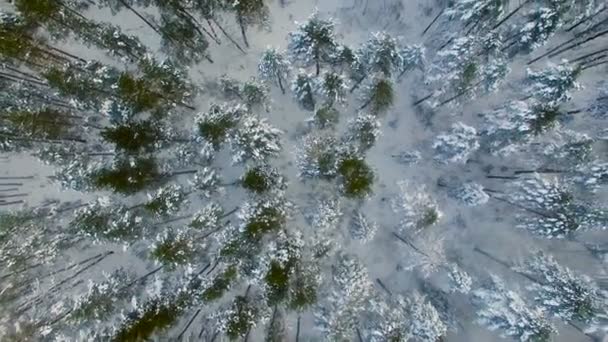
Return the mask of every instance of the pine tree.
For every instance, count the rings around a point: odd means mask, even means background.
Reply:
[[[337,45],[334,30],[335,25],[332,19],[325,20],[320,18],[318,12],[314,12],[305,23],[299,24],[297,30],[289,34],[289,45],[288,49],[290,54],[294,60],[302,62],[305,67],[314,65],[317,77],[320,73],[322,63],[332,63],[332,57],[336,54]]]
[[[376,115],[384,113],[393,105],[395,98],[392,81],[377,75],[375,75],[362,87],[361,94],[362,106],[358,109],[362,110],[368,108],[371,113]]]
[[[472,182],[467,182],[459,185],[455,187],[449,189],[449,195],[454,198],[458,200],[464,204],[468,206],[478,206],[487,203],[490,198],[488,194],[485,190],[483,186],[478,183]]]
[[[489,25],[493,25],[505,14],[505,10],[508,8],[509,2],[508,0],[484,0],[480,1],[470,0],[456,0],[452,6],[448,7],[444,13],[447,17],[451,19],[455,18],[461,22],[464,28],[468,29],[468,32],[474,30],[480,26],[483,28]]]
[[[373,171],[363,158],[353,155],[348,155],[340,158],[336,166],[336,170],[339,177],[339,186],[341,191],[346,197],[353,198],[363,198],[371,194],[375,176]]]
[[[85,7],[80,4],[76,4],[76,8],[74,8],[64,2],[45,0],[34,2],[27,0],[18,0],[14,2],[16,8],[28,24],[33,26],[44,25],[44,28],[52,35],[58,38],[64,38],[68,33],[73,33],[87,45],[94,45],[103,50],[108,51],[110,55],[121,57],[135,62],[146,55],[146,48],[136,37],[127,35],[121,32],[120,28],[114,25],[98,23],[88,19],[78,12],[78,7]]]
[[[382,73],[386,79],[395,79],[403,74],[407,71],[423,65],[424,61],[424,49],[419,46],[402,46],[398,39],[391,37],[387,32],[377,32],[365,43],[361,49],[357,51],[357,62],[365,72],[364,78],[368,75],[372,75],[378,73]],[[358,80],[359,83],[363,80]]]
[[[296,161],[299,171],[299,176],[303,178],[334,178],[337,174],[336,169],[336,165],[338,157],[337,141],[332,135],[313,133],[304,137],[297,148]]]
[[[283,94],[285,94],[285,85],[288,81],[291,70],[291,64],[283,54],[283,53],[274,48],[267,48],[262,55],[258,67],[258,72],[261,79],[263,80],[279,86]]]
[[[246,28],[251,25],[267,26],[269,18],[269,10],[264,0],[240,0],[231,4],[233,10],[234,10],[237,17],[237,20],[241,29],[242,36],[246,47],[249,47],[249,44],[246,33]]]
[[[490,283],[474,291],[474,300],[480,308],[477,313],[479,323],[486,326],[491,330],[501,330],[501,336],[505,337],[509,336],[517,339],[521,341],[551,341],[552,337],[556,332],[555,329],[545,316],[542,310],[528,307],[522,298],[516,293],[507,289],[501,279],[496,276],[492,276]]]
[[[214,149],[218,150],[223,143],[227,141],[229,136],[236,127],[238,123],[246,112],[245,108],[239,105],[231,106],[226,104],[220,105],[212,104],[208,112],[198,114],[195,120],[198,129],[198,133],[208,142],[213,145]]]
[[[303,109],[309,111],[314,111],[316,103],[314,95],[315,94],[316,84],[313,74],[307,74],[305,71],[301,70],[292,82],[291,89],[293,93],[294,98]]]
[[[230,139],[230,143],[233,154],[233,163],[243,163],[248,161],[252,161],[258,163],[267,161],[268,159],[278,155],[282,148],[280,138],[283,133],[282,131],[270,125],[266,119],[261,119],[252,115],[246,115],[242,120],[241,125]]]
[[[378,229],[378,224],[372,221],[359,211],[354,212],[352,217],[352,221],[350,225],[350,231],[351,235],[354,239],[359,241],[363,243],[366,243],[373,239]]]
[[[332,107],[336,104],[345,104],[348,86],[347,82],[343,76],[334,72],[324,72],[317,81],[314,90],[323,100],[325,107]]]
[[[131,194],[143,190],[152,183],[159,180],[161,175],[154,160],[149,158],[138,158],[130,160],[120,159],[110,168],[103,168],[95,172],[92,176],[91,182],[96,188],[103,189],[110,189],[116,192],[127,194]]]
[[[589,324],[596,320],[598,316],[604,314],[603,306],[606,299],[598,287],[589,277],[576,275],[569,269],[558,264],[553,257],[539,252],[518,270],[540,280],[529,287],[535,294],[535,301],[549,313],[567,322],[577,321]]]
[[[360,112],[355,118],[349,120],[346,138],[347,141],[353,143],[360,151],[364,152],[373,147],[381,134],[381,123],[375,115]]]
[[[557,180],[550,180],[539,176],[515,182],[515,191],[510,196],[512,202],[524,211],[526,215],[521,215],[519,227],[526,229],[538,235],[548,238],[563,238],[569,236],[576,231],[585,230],[603,229],[608,217],[606,209],[598,207],[574,197],[571,189],[568,183],[562,183]]]
[[[352,340],[354,336],[359,314],[363,312],[367,298],[371,295],[373,286],[365,269],[357,259],[349,255],[339,255],[335,267],[333,268],[332,277],[328,285],[331,289],[326,298],[326,304],[320,305],[315,313],[316,322],[321,330],[328,339],[335,340]]]
[[[549,63],[547,68],[541,71],[537,71],[527,70],[527,81],[529,85],[526,91],[529,94],[536,100],[546,105],[558,105],[561,103],[570,101],[571,97],[570,91],[580,88],[579,84],[576,80],[581,71],[581,67],[570,65],[565,61],[559,65]]]
[[[436,224],[441,219],[442,215],[437,203],[427,191],[425,186],[416,186],[406,181],[402,181],[398,183],[399,188],[399,192],[397,196],[392,202],[392,207],[394,212],[402,217],[400,224],[402,229],[406,231],[411,230],[418,232]]]
[[[447,133],[441,134],[437,136],[433,146],[435,150],[435,159],[443,163],[452,163],[450,162],[466,163],[470,155],[476,151],[479,147],[479,143],[477,137],[477,133],[475,129],[460,122],[453,124],[451,130]]]

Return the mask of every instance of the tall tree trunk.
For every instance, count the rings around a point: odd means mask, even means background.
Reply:
[[[215,19],[212,19],[215,24],[226,37],[244,54],[247,54],[247,52],[237,43]]]
[[[238,15],[237,17],[241,32],[245,45],[248,49],[250,46],[247,37],[246,33],[246,29],[243,18],[241,15]]]
[[[206,21],[209,27],[210,31],[214,36],[219,45],[220,41],[221,42],[218,35],[215,30],[214,28],[211,20],[207,18],[205,18]]]
[[[149,27],[155,31],[158,35],[162,37],[163,35],[159,28],[147,19],[141,14],[127,3],[123,0],[118,0],[122,5],[134,14],[140,19]]]
[[[588,33],[592,32],[595,29],[601,25],[605,22],[608,22],[608,19],[606,19],[581,32],[577,34],[572,38],[564,42],[559,44],[546,52],[540,56],[532,60],[527,63],[529,65],[541,59],[546,56],[552,57],[553,53],[558,50],[562,47],[569,44]]]
[[[283,95],[284,94],[286,93],[284,87],[282,83],[282,79],[280,75],[277,75],[277,78],[280,89]]]
[[[570,32],[571,31],[577,27],[588,21],[593,19],[598,15],[605,11],[608,7],[604,7],[604,8],[597,12],[589,16],[583,18],[566,30],[566,32]]]
[[[433,96],[432,92],[431,94],[427,95],[422,98],[418,100],[413,103],[413,106],[416,106],[422,103],[423,102],[424,102]]]
[[[350,93],[353,93],[367,77],[367,74],[366,74],[356,82],[350,90]]]
[[[550,58],[554,57],[560,54],[575,48],[596,39],[608,34],[608,30],[604,30],[594,35],[589,37],[582,41],[559,50],[554,52],[549,55]]]
[[[526,0],[520,5],[506,16],[506,17],[501,20],[496,24],[492,27],[492,30],[496,30],[498,28],[503,24],[509,19],[521,10],[527,3],[531,1],[532,0]]]
[[[180,341],[181,341],[184,335],[193,322],[200,313],[201,311],[201,309],[199,308],[188,322],[182,331],[178,336],[177,340]]]
[[[295,342],[299,342],[300,330],[301,321],[301,317],[299,314],[297,318],[297,322],[296,333]]]
[[[427,24],[427,26],[422,33],[421,36],[424,36],[427,32],[432,26],[441,16],[444,13],[445,9],[444,7],[434,18],[428,26]]]

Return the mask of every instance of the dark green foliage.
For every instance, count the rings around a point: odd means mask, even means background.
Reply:
[[[417,228],[421,229],[424,228],[429,227],[435,224],[439,219],[439,214],[435,208],[427,208],[424,212],[424,213],[422,217],[417,223]]]
[[[233,314],[228,318],[226,334],[231,340],[235,340],[244,337],[250,329],[255,323],[255,319],[257,315],[257,310],[247,298],[243,296],[237,296],[232,305],[232,310]]]
[[[153,59],[145,58],[137,65],[142,74],[141,78],[145,81],[146,87],[158,97],[167,105],[180,105],[188,101],[193,91],[193,87],[187,80],[187,75],[175,65],[167,61],[160,63]]]
[[[238,118],[231,115],[231,113],[225,111],[225,108],[215,105],[213,105],[208,113],[197,120],[198,130],[200,135],[213,145],[216,150],[219,149],[226,139],[230,131],[236,127],[238,122]]]
[[[49,21],[57,20],[61,15],[61,4],[59,1],[47,0],[15,0],[14,2],[16,8],[23,17],[29,22],[36,25],[41,23],[45,23]]]
[[[99,189],[109,189],[122,194],[131,194],[143,190],[152,183],[159,180],[161,176],[158,170],[154,159],[146,159],[140,158],[135,160],[132,165],[128,160],[121,160],[113,168],[109,169],[105,168],[97,171],[92,175],[92,184]]]
[[[222,297],[236,278],[238,274],[236,266],[229,266],[226,270],[217,276],[216,277],[211,285],[202,293],[202,298],[204,302],[210,302],[218,299]]]
[[[311,76],[304,73],[300,73],[297,77],[295,81],[295,94],[296,99],[300,105],[304,110],[310,111],[314,111],[315,107],[315,103],[313,87],[313,80]]]
[[[0,122],[4,123],[5,127],[9,129],[10,133],[19,136],[25,136],[42,139],[60,139],[70,137],[73,127],[68,114],[51,108],[46,108],[36,111],[13,111],[0,114]]]
[[[249,219],[245,227],[245,232],[246,237],[256,240],[260,238],[265,234],[270,232],[279,230],[284,224],[286,219],[283,213],[280,209],[273,207],[263,207],[258,210],[255,216]]]
[[[265,277],[265,280],[267,288],[268,304],[271,306],[278,304],[284,301],[287,297],[289,289],[289,283],[292,264],[290,261],[284,265],[276,261],[272,261],[268,272]]]
[[[146,341],[159,332],[169,328],[178,321],[183,312],[183,308],[175,302],[180,300],[168,301],[163,301],[160,299],[154,299],[146,304],[142,311],[137,313],[129,318],[118,330],[111,340],[115,342],[127,342]]]
[[[259,166],[251,168],[242,176],[240,181],[243,188],[254,193],[261,194],[268,192],[274,188],[281,189],[283,188],[282,176],[277,171],[266,166]]]
[[[241,183],[244,188],[250,191],[258,193],[262,193],[270,190],[271,180],[267,179],[268,175],[260,168],[253,168],[248,170],[242,178]]]
[[[240,91],[242,99],[248,107],[248,108],[265,107],[268,100],[268,94],[267,89],[262,86],[261,84],[254,81],[244,83]]]
[[[117,89],[119,97],[136,112],[139,112],[153,109],[157,107],[161,101],[163,96],[158,93],[153,92],[151,87],[142,79],[137,79],[132,75],[128,73],[122,73],[118,80]]]
[[[169,231],[166,236],[155,246],[151,253],[151,257],[165,265],[172,267],[176,265],[182,265],[188,263],[194,257],[195,251],[189,236],[179,235]]]
[[[158,125],[148,120],[144,121],[138,122],[130,122],[112,127],[103,129],[100,134],[105,139],[110,142],[115,144],[118,149],[121,149],[129,153],[134,153],[142,151],[151,151],[153,148],[155,143],[163,139],[163,135]]]
[[[177,63],[188,65],[201,62],[206,57],[209,44],[205,37],[200,34],[193,22],[177,15],[171,13],[163,12],[161,16],[162,27],[160,28],[163,35],[162,44],[163,51],[174,58]]]
[[[535,119],[530,122],[530,126],[535,134],[540,134],[552,128],[556,125],[561,113],[558,107],[546,106],[542,105],[534,108],[535,115]]]
[[[96,73],[104,73],[104,67],[98,63],[94,63],[89,65],[84,69],[77,65],[73,64],[66,64],[60,67],[52,67],[46,70],[41,74],[47,81],[50,86],[55,89],[62,95],[68,97],[72,97],[84,103],[91,104],[99,104],[102,97],[107,97],[112,95],[103,88],[110,87],[114,77],[111,72],[102,75],[103,80],[103,84],[97,84],[94,78]]]
[[[325,106],[318,109],[315,113],[313,120],[318,127],[322,129],[333,127],[339,122],[339,118],[340,114],[338,110],[333,107],[329,106]]]
[[[474,62],[469,62],[465,67],[460,78],[458,87],[457,87],[459,91],[463,91],[469,88],[469,87],[477,76],[478,68],[477,64]]]
[[[304,311],[313,305],[317,299],[317,285],[311,273],[306,273],[296,266],[289,292],[290,299],[289,304],[289,308],[299,311]]]
[[[372,113],[379,113],[383,112],[387,110],[393,105],[394,99],[394,93],[392,85],[390,81],[385,79],[380,79],[374,84],[370,90],[369,101],[370,108]]]
[[[80,213],[70,222],[70,227],[75,233],[92,237],[99,239],[103,239],[111,241],[135,241],[141,238],[144,227],[139,223],[137,223],[134,217],[128,215],[128,210],[120,207],[118,210],[106,211],[100,208],[96,208],[91,210],[87,210]]]
[[[338,173],[341,177],[343,193],[348,197],[360,198],[369,194],[372,190],[371,188],[373,184],[374,176],[373,172],[363,159],[361,159],[354,157],[356,158],[349,158],[341,160],[338,165]]]

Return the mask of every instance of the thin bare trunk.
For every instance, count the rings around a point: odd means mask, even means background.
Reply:
[[[389,294],[389,296],[392,296],[392,293],[386,286],[379,278],[376,278],[376,281],[383,290]]]
[[[492,27],[492,30],[495,30],[503,24],[521,10],[527,3],[531,1],[532,0],[527,0],[524,2],[511,12],[505,17]]]
[[[550,58],[554,57],[562,53],[570,50],[580,46],[584,44],[608,34],[608,30],[604,30],[592,36],[591,36],[584,40],[575,44],[571,45],[559,50],[554,52],[549,55]]]
[[[284,87],[282,83],[282,78],[278,75],[277,74],[277,78],[280,89],[283,95],[284,94],[286,93]]]
[[[300,331],[301,321],[301,317],[302,316],[298,315],[297,322],[296,335],[295,342],[299,342]]]
[[[200,308],[199,308],[192,317],[187,324],[180,334],[178,336],[178,341],[182,341],[181,340],[188,329],[199,314],[200,314],[201,310]]]
[[[232,38],[218,22],[214,19],[212,19],[215,24],[226,37],[244,54],[247,54],[247,52]]]
[[[434,18],[428,26],[427,24],[427,26],[422,33],[421,36],[424,36],[427,32],[435,23],[441,16],[444,13],[445,9],[444,7]]]
[[[241,15],[238,15],[238,21],[245,46],[248,48],[250,47],[247,37],[246,32],[246,28],[243,19]]]
[[[413,106],[416,106],[422,103],[423,102],[424,102],[433,96],[432,92],[431,94],[428,95],[423,97],[422,99],[418,100],[413,103]]]
[[[571,31],[582,24],[588,21],[593,19],[607,9],[608,7],[604,7],[604,8],[597,12],[589,16],[583,18],[566,30],[566,32],[570,32]]]

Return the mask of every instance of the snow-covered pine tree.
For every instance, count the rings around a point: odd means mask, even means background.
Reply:
[[[239,126],[234,135],[229,138],[230,145],[232,150],[234,163],[244,163],[250,161],[257,163],[265,162],[270,158],[278,155],[282,148],[280,140],[283,132],[270,124],[267,119],[249,114],[243,117]]]
[[[303,178],[334,178],[337,174],[336,169],[336,165],[338,157],[338,141],[334,136],[327,134],[314,132],[303,137],[296,150],[296,161],[299,171],[299,176]]]
[[[393,105],[395,100],[395,96],[392,81],[378,74],[371,77],[364,83],[360,92],[360,96],[362,104],[359,109],[362,110],[368,108],[370,113],[378,115],[383,113],[390,109]]]
[[[365,309],[365,304],[367,300],[372,293],[373,285],[365,268],[354,256],[340,254],[332,271],[332,278],[326,285],[327,296],[325,301],[319,305],[315,312],[315,316],[318,327],[329,340],[352,340],[355,335],[355,330],[358,324],[359,316]]]
[[[408,231],[419,232],[429,227],[434,225],[440,220],[443,215],[439,209],[438,204],[427,191],[425,185],[417,186],[405,181],[398,182],[399,192],[392,202],[393,211],[400,216],[400,226],[403,231]]]
[[[586,324],[591,324],[601,315],[605,314],[606,297],[594,282],[588,276],[579,276],[568,268],[562,266],[551,256],[538,252],[517,270],[539,280],[528,288],[535,294],[535,301],[549,313],[567,322],[582,322]]]
[[[345,104],[348,87],[347,80],[340,74],[331,71],[327,71],[320,76],[315,85],[315,93],[319,95],[323,100],[325,107],[332,107],[336,104]]]
[[[305,72],[302,68],[292,81],[291,88],[294,98],[300,106],[304,109],[308,111],[314,111],[316,103],[315,98],[315,89],[317,89],[316,82],[314,76]]]
[[[556,333],[556,330],[540,308],[530,308],[518,294],[508,289],[499,277],[492,275],[490,281],[485,285],[473,291],[474,301],[479,308],[477,312],[478,322],[492,330],[500,330],[500,334],[505,337],[509,336],[524,342],[530,341],[541,342],[548,342],[552,340],[552,336]]]
[[[490,153],[498,155],[508,155],[520,149],[532,140],[537,134],[542,133],[551,128],[560,126],[557,121],[560,114],[554,107],[548,107],[540,105],[534,105],[527,102],[519,101],[511,101],[503,106],[490,112],[481,114],[483,122],[480,132],[481,138],[481,145],[488,149]]]
[[[485,189],[481,184],[473,182],[466,182],[454,187],[449,189],[448,194],[459,201],[468,206],[478,206],[487,203],[490,197],[489,196]]]
[[[137,37],[123,34],[118,26],[92,21],[77,11],[81,8],[89,6],[84,1],[71,1],[67,3],[48,0],[41,0],[35,3],[28,0],[15,0],[15,7],[28,25],[35,26],[42,26],[55,38],[66,38],[71,32],[86,45],[93,45],[107,52],[111,55],[116,56],[132,61],[136,61],[145,56],[147,50]]]
[[[288,48],[290,56],[296,61],[300,62],[306,67],[314,65],[317,77],[320,73],[322,63],[331,63],[337,51],[337,44],[334,31],[335,25],[333,19],[321,19],[318,12],[314,12],[304,23],[299,23],[296,31],[289,33],[289,43]]]
[[[461,22],[463,28],[470,32],[474,31],[476,32],[484,29],[490,25],[492,26],[496,24],[504,14],[509,4],[509,0],[457,0],[442,13],[450,19],[456,19]]]
[[[246,46],[249,47],[249,43],[247,38],[246,31],[248,26],[256,25],[261,27],[268,26],[269,16],[269,10],[264,0],[241,0],[230,3],[231,8],[230,9],[234,11],[241,30],[242,36]]]
[[[375,235],[378,230],[378,224],[370,219],[360,211],[354,211],[352,217],[352,221],[349,228],[350,233],[352,238],[362,243],[366,243],[373,239]]]
[[[223,143],[227,141],[229,137],[247,111],[243,106],[239,105],[234,106],[227,104],[212,104],[208,112],[199,113],[195,119],[196,127],[201,137],[207,142],[213,145],[214,149],[219,150]]]
[[[410,46],[403,46],[397,38],[394,38],[385,32],[375,32],[357,52],[356,56],[356,60],[358,67],[363,73],[356,81],[356,85],[360,84],[367,76],[379,73],[383,74],[385,78],[395,80],[406,72],[415,68],[421,68],[424,63],[424,48],[416,45]]]
[[[534,177],[514,182],[515,191],[509,196],[512,203],[523,210],[525,214],[519,216],[520,222],[519,227],[528,230],[533,233],[548,238],[564,238],[578,231],[604,229],[608,218],[608,211],[603,208],[598,208],[592,203],[588,203],[575,197],[569,184],[535,175]]]
[[[480,147],[477,136],[477,131],[472,127],[459,122],[452,124],[451,130],[447,133],[444,133],[437,136],[433,146],[435,150],[435,160],[444,163],[466,163],[470,155],[476,151]]]
[[[289,79],[289,76],[291,72],[291,64],[282,52],[274,48],[267,48],[263,53],[258,66],[258,73],[261,79],[272,84],[278,85],[283,94],[285,94],[285,87]]]
[[[571,97],[571,90],[580,89],[580,84],[576,81],[582,70],[579,66],[573,65],[564,60],[561,64],[555,64],[549,63],[547,68],[539,71],[527,70],[527,81],[528,85],[526,93],[531,95],[535,100],[540,102],[544,105],[552,106],[556,106],[562,103],[570,101]]]
[[[354,145],[359,151],[364,152],[373,147],[382,132],[381,129],[381,124],[376,115],[360,112],[356,117],[349,120],[348,125],[347,133],[344,135],[347,142]]]
[[[366,314],[370,316],[365,324],[367,328],[364,333],[366,339],[373,342],[388,341],[404,342],[413,340],[428,341],[438,341],[442,339],[447,332],[447,326],[442,322],[438,312],[426,299],[426,298],[418,293],[414,293],[410,298],[404,298],[399,295],[394,298],[383,299],[377,298],[370,300],[370,308]]]

